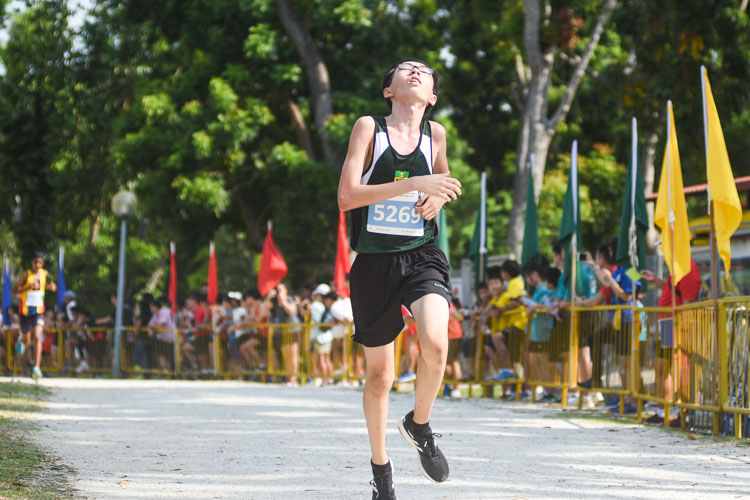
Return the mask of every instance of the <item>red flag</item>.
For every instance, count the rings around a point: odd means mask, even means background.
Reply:
[[[269,221],[268,228],[268,232],[264,243],[260,267],[258,274],[258,289],[260,294],[264,296],[281,282],[288,272],[288,267],[280,252],[275,247],[272,237],[271,222]]]
[[[174,242],[170,242],[170,276],[168,297],[171,303],[171,308],[173,317],[177,308],[177,274],[176,261],[175,246]]]
[[[346,217],[344,212],[340,210],[339,217],[339,221],[336,256],[334,272],[334,282],[338,294],[343,297],[349,297],[350,292],[346,284],[346,274],[348,274],[351,268],[349,249],[349,245],[346,227]]]
[[[208,271],[207,296],[207,301],[209,305],[214,305],[216,302],[218,294],[218,283],[216,259],[214,243],[210,242],[210,255]]]

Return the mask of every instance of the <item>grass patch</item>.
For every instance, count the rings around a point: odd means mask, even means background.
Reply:
[[[49,456],[37,447],[28,437],[36,429],[36,425],[31,419],[30,413],[40,411],[44,398],[50,394],[46,389],[33,385],[21,383],[4,383],[0,384],[0,499],[28,499],[51,500],[70,499],[74,498],[66,479],[72,471],[60,462],[59,458]]]

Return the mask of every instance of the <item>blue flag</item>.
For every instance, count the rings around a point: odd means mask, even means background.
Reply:
[[[10,326],[12,322],[12,318],[11,318],[8,310],[11,305],[11,288],[10,271],[9,266],[6,260],[4,267],[3,285],[2,304],[2,312],[3,322],[5,326]]]
[[[63,310],[63,302],[64,296],[66,292],[66,285],[63,272],[64,262],[64,248],[61,246],[59,249],[58,272],[57,283],[57,308],[58,312]]]

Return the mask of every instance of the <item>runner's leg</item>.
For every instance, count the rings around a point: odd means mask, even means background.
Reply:
[[[388,464],[388,456],[386,450],[385,442],[388,414],[388,398],[394,379],[394,349],[393,342],[386,345],[375,347],[364,347],[366,367],[366,382],[364,390],[363,401],[364,410],[372,453],[372,463],[380,465]]]
[[[413,302],[410,307],[416,321],[420,348],[420,355],[417,370],[417,380],[415,392],[415,399],[414,422],[418,424],[428,423],[435,399],[442,384],[446,363],[448,347],[448,338],[449,304],[443,296],[436,294],[428,294]]]

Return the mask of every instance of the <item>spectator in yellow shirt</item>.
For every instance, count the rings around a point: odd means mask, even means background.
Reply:
[[[520,276],[521,272],[519,264],[515,261],[509,260],[504,263],[500,269],[500,277],[507,284],[503,292],[498,297],[491,299],[487,312],[491,319],[491,334],[487,341],[485,350],[495,366],[500,369],[498,374],[489,379],[493,381],[515,380],[521,375],[511,368],[512,363],[520,366],[522,352],[523,338],[527,322],[526,309],[520,300],[526,295],[524,282]],[[488,270],[488,276],[491,281],[492,276]]]

